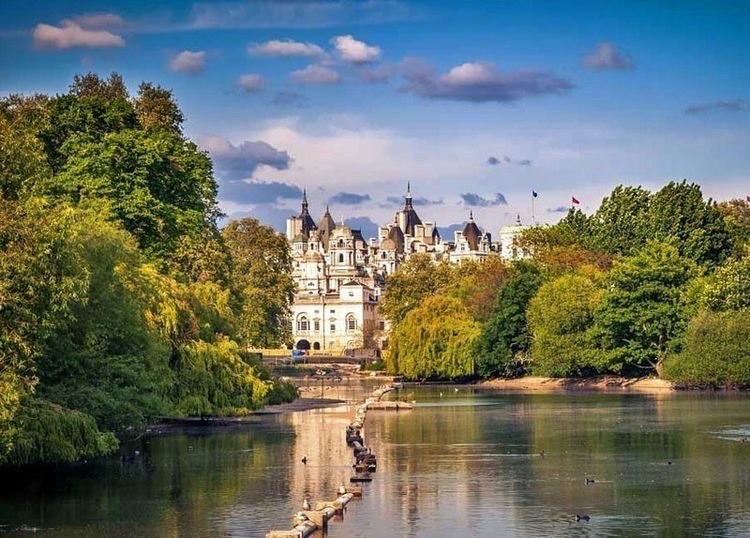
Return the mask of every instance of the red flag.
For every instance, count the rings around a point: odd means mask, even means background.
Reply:
[[[580,204],[580,202],[577,198],[573,197],[572,196],[571,200],[574,205]]]

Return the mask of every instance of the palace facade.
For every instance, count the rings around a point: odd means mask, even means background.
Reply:
[[[293,305],[292,330],[295,348],[338,353],[344,350],[381,348],[388,328],[387,322],[379,312],[378,305],[388,275],[394,272],[402,262],[417,253],[429,254],[435,261],[447,260],[456,264],[468,260],[482,260],[491,255],[499,255],[507,259],[520,257],[513,244],[513,238],[525,228],[518,218],[517,225],[501,228],[498,242],[493,242],[491,235],[476,224],[472,212],[463,230],[455,231],[453,241],[444,241],[434,222],[422,221],[414,208],[411,192],[408,186],[404,207],[394,215],[394,221],[378,228],[378,237],[366,240],[360,231],[332,219],[328,207],[317,225],[310,213],[305,192],[300,214],[287,219],[286,234],[292,253],[294,278],[297,288]]]

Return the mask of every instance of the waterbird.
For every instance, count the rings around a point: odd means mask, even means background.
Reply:
[[[302,506],[304,511],[310,511],[311,509],[310,503],[309,502],[307,498],[306,497],[303,501],[303,505]]]
[[[587,522],[590,521],[590,516],[585,514],[578,514],[575,516],[577,522],[583,521]]]
[[[672,465],[672,461],[670,459],[668,462],[667,460],[667,465]]]
[[[458,392],[460,390],[458,388],[454,388],[454,392]]]
[[[440,391],[439,395],[442,399],[443,396],[443,393],[441,392]]]
[[[595,479],[594,478],[590,478],[586,477],[585,480],[586,485],[591,484],[595,483]]]
[[[540,457],[543,458],[545,457],[545,451],[543,450],[541,450],[539,454]]]
[[[308,457],[304,456],[303,457],[301,460],[302,463],[305,464],[307,463],[307,458]]]

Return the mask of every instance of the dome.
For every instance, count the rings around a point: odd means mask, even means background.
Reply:
[[[396,249],[396,243],[391,239],[385,238],[387,239],[382,240],[379,246],[380,250],[395,251]]]
[[[469,244],[470,250],[474,251],[478,250],[480,239],[482,234],[478,227],[474,221],[473,217],[473,213],[470,213],[470,217],[463,231],[463,236]]]

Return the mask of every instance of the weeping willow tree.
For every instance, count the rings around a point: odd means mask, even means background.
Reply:
[[[475,361],[472,351],[475,342],[481,333],[481,324],[474,320],[468,308],[461,300],[451,296],[435,295],[423,299],[419,306],[409,311],[403,320],[394,327],[386,360],[387,367],[390,372],[403,375],[410,379],[435,377],[451,379],[475,375]]]

